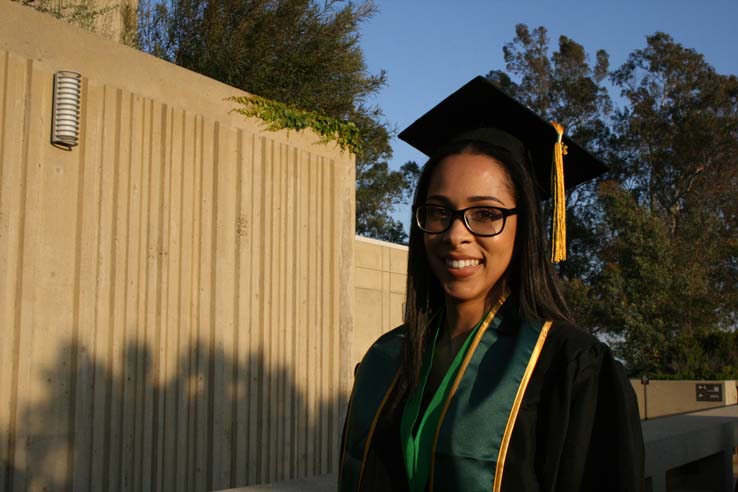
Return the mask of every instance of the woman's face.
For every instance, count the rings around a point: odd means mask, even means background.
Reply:
[[[458,303],[480,303],[480,309],[488,308],[488,294],[505,274],[512,257],[516,233],[517,215],[507,216],[504,229],[500,234],[490,237],[476,236],[468,230],[461,219],[454,220],[447,231],[439,234],[424,234],[424,242],[430,268],[442,287],[448,300]],[[432,174],[425,203],[446,206],[456,210],[474,206],[493,206],[505,208],[515,208],[516,204],[509,175],[500,163],[486,155],[463,153],[447,157],[440,162]]]

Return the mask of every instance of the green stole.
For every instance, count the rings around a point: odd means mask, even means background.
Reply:
[[[495,314],[491,311],[481,319],[467,336],[465,341],[448,368],[446,373],[427,406],[422,416],[419,413],[434,358],[436,345],[443,321],[443,316],[438,316],[434,338],[429,350],[425,354],[424,362],[421,372],[421,384],[408,398],[402,415],[400,429],[400,440],[403,445],[404,457],[410,492],[422,492],[425,488],[430,470],[432,451],[434,443],[435,431],[441,417],[443,402],[447,399],[453,380],[457,373],[468,350],[472,340],[480,327],[484,322],[489,323],[488,316]],[[416,432],[413,436],[413,430],[420,416],[421,418]]]
[[[551,323],[520,320],[514,336],[499,333],[504,314],[497,312],[502,300],[470,334],[440,385],[423,416],[418,411],[433,354],[426,357],[423,370],[422,387],[408,398],[401,422],[401,441],[411,491],[453,490],[476,491],[500,490],[507,449],[519,408]],[[341,491],[360,491],[364,466],[376,423],[396,380],[401,360],[402,330],[398,329],[386,334],[370,349],[358,369],[347,416],[339,481]],[[419,416],[422,420],[416,434],[412,436],[413,424]]]

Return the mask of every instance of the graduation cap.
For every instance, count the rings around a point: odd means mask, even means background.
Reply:
[[[557,262],[565,259],[565,204],[564,191],[601,174],[607,170],[606,166],[589,152],[564,135],[564,128],[557,123],[545,121],[527,107],[503,92],[484,77],[478,76],[449,96],[399,134],[399,138],[430,157],[434,156],[445,145],[455,141],[469,140],[480,141],[505,148],[522,162],[529,162],[533,168],[528,170],[543,199],[553,197],[554,205],[552,261]]]

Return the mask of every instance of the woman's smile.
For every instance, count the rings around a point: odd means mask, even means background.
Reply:
[[[461,259],[449,256],[444,259],[447,268],[447,272],[449,276],[459,279],[470,277],[482,269],[483,261],[479,259],[469,259],[463,258]]]

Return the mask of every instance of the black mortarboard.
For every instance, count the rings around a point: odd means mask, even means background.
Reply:
[[[480,76],[475,78],[445,99],[399,134],[399,138],[432,158],[446,144],[462,140],[473,140],[485,142],[505,148],[524,163],[526,154],[532,166],[530,171],[542,199],[553,195],[554,205],[552,261],[557,262],[565,258],[565,223],[564,186],[568,189],[599,175],[607,170],[604,164],[569,138],[563,136],[563,127],[556,123],[545,121],[527,107],[503,92],[487,79]]]
[[[399,138],[431,157],[443,146],[456,140],[479,140],[503,147],[519,157],[521,152],[526,152],[534,169],[532,173],[542,199],[550,196],[549,184],[554,147],[558,139],[557,131],[552,124],[542,119],[526,106],[506,94],[485,78],[478,76],[449,96],[399,134]],[[564,169],[565,185],[567,189],[594,178],[607,170],[604,164],[586,150],[567,137],[562,138],[567,150]]]

